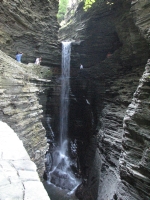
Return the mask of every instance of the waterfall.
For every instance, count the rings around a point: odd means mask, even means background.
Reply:
[[[69,96],[70,78],[70,58],[71,46],[71,42],[63,42],[62,45],[62,68],[61,85],[61,95],[60,112],[60,143],[61,151],[65,154],[66,154],[67,148],[67,140],[68,122],[68,114]]]
[[[71,159],[68,156],[68,127],[68,114],[69,98],[69,94],[70,80],[69,82],[70,76],[70,61],[71,43],[69,42],[63,42],[62,45],[62,69],[61,82],[60,113],[60,131],[59,144],[51,154],[52,154],[52,166],[48,176],[49,182],[63,189],[66,189],[70,191],[74,191],[74,189],[78,186],[80,182],[78,178],[77,179],[71,169],[72,163]]]

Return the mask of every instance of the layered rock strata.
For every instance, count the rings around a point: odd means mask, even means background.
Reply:
[[[10,56],[14,58],[17,51],[23,52],[22,62],[27,63],[34,63],[36,58],[37,57],[42,56],[42,65],[53,66],[60,66],[60,47],[57,36],[59,26],[57,22],[57,18],[56,17],[58,9],[58,1],[54,0],[48,1],[50,0],[42,0],[44,1],[36,0],[29,0],[25,1],[21,0],[17,0],[13,1],[9,0],[2,0],[0,3],[0,42],[1,50],[8,54]]]
[[[90,67],[98,64],[106,58],[108,53],[113,54],[117,54],[118,52],[117,62],[123,66],[139,65],[139,63],[145,64],[148,57],[149,47],[146,41],[143,37],[148,38],[148,35],[146,31],[148,28],[148,24],[145,12],[147,13],[148,9],[145,4],[141,7],[141,6],[134,8],[130,1],[119,1],[115,0],[113,5],[111,6],[108,4],[97,1],[93,6],[88,12],[83,11],[83,3],[80,3],[76,11],[74,16],[66,22],[67,25],[61,28],[59,32],[59,36],[60,40],[72,40],[72,45],[71,66],[79,68],[79,64],[82,63],[84,67]],[[140,30],[139,32],[138,21],[141,12],[142,22],[144,20],[141,32]],[[140,35],[143,30],[146,35]],[[138,57],[140,53],[141,57]],[[140,8],[142,11],[140,12]]]
[[[60,39],[72,40],[71,71],[71,90],[74,103],[71,108],[76,111],[70,119],[75,128],[78,142],[80,164],[82,173],[83,181],[76,193],[79,199],[97,199],[101,200],[110,199],[120,200],[131,199],[146,199],[150,198],[148,191],[149,176],[147,174],[148,170],[141,166],[148,165],[149,159],[145,160],[144,154],[148,159],[147,139],[148,137],[144,135],[140,136],[137,135],[137,130],[145,126],[147,134],[149,130],[146,112],[141,123],[138,119],[138,128],[135,126],[137,122],[130,121],[129,128],[133,129],[124,132],[123,125],[123,119],[128,106],[131,102],[134,94],[144,70],[145,65],[149,56],[149,13],[148,15],[149,7],[148,1],[113,1],[113,6],[102,4],[97,1],[89,11],[85,13],[82,8],[82,2],[78,7],[75,14],[65,27],[60,30]],[[80,62],[84,66],[83,70],[79,70]],[[144,95],[148,94],[147,90],[142,88],[140,93],[144,90]],[[140,138],[143,145],[143,150],[140,150],[141,145]],[[135,149],[131,147],[135,143]],[[134,164],[138,160],[139,164]],[[131,106],[133,110],[136,107]],[[74,133],[72,128],[70,132]],[[140,186],[141,181],[144,184]],[[145,104],[148,105],[147,99]],[[85,117],[82,113],[86,113]]]
[[[39,69],[35,71],[36,65],[25,65],[17,62],[13,59],[0,51],[0,119],[5,122],[17,133],[18,137],[22,140],[25,147],[32,161],[36,163],[40,177],[42,177],[45,168],[44,163],[45,153],[48,147],[47,142],[45,137],[46,133],[41,121],[43,111],[42,109],[42,105],[39,104],[38,93],[41,92],[43,88],[37,87],[37,83],[41,86],[48,83],[50,81],[39,78],[36,73]]]
[[[135,0],[137,1],[132,1],[131,4],[131,11],[130,9],[132,16],[133,14],[134,21],[140,32],[149,43],[150,43],[150,27],[149,29],[150,14],[149,16],[150,5],[148,0],[141,0],[143,1]]]
[[[119,170],[119,159],[121,154],[123,130],[123,120],[126,110],[132,99],[132,96],[137,87],[140,76],[143,73],[142,66],[138,68],[133,67],[133,69],[122,71],[118,70],[116,74],[113,76],[106,71],[102,75],[100,72],[98,67],[93,67],[93,69],[84,69],[79,71],[79,75],[72,81],[72,91],[76,98],[76,103],[73,104],[73,109],[70,105],[70,109],[76,110],[80,111],[77,116],[77,111],[71,119],[73,118],[75,132],[71,129],[72,134],[77,136],[77,140],[81,141],[78,143],[79,150],[79,156],[81,164],[80,164],[83,177],[88,182],[83,183],[82,187],[79,187],[76,195],[82,199],[112,199],[118,186],[118,183],[120,179]],[[115,61],[113,57],[104,61],[103,65],[111,70],[111,66],[115,66]],[[79,105],[82,105],[82,109],[78,109]],[[84,112],[87,115],[83,116]],[[78,121],[78,123],[74,122]]]
[[[150,147],[149,149],[150,143],[150,135],[149,137],[150,129],[150,101],[149,103],[150,97],[150,61],[149,59],[145,69],[145,71],[140,81],[139,85],[134,95],[132,101],[127,110],[124,119],[124,132],[122,142],[123,149],[121,153],[120,162],[120,171],[121,181],[119,184],[117,194],[119,200],[122,196],[126,196],[127,200],[131,198],[137,200],[150,200],[150,193],[149,195],[150,187]]]

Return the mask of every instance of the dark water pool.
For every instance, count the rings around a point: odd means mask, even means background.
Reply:
[[[78,198],[76,198],[74,194],[67,194],[68,192],[69,191],[63,190],[62,189],[57,187],[52,184],[48,184],[45,180],[43,183],[43,184],[51,200],[78,200]]]

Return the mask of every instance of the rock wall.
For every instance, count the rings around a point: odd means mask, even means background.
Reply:
[[[141,1],[132,1],[131,3],[132,7],[131,5],[131,10],[130,10],[133,17],[134,21],[140,32],[149,43],[150,41],[150,37],[149,20],[150,20],[149,11],[150,7],[149,2],[148,0],[143,0]]]
[[[58,1],[54,0],[48,1],[50,0],[42,0],[44,1],[36,0],[29,0],[25,1],[21,0],[13,0],[15,1],[7,0],[0,0],[0,42],[1,50],[3,51],[13,58],[14,58],[17,51],[23,52],[23,56],[22,61],[24,63],[35,63],[35,58],[41,56],[42,58],[42,65],[51,66],[59,66],[61,58],[60,57],[60,46],[58,42],[58,38],[57,38],[59,26],[57,22],[57,18],[56,17],[58,9]]]
[[[52,74],[52,69],[43,66],[44,65],[55,68],[60,68],[61,58],[61,46],[57,38],[59,26],[56,17],[58,9],[58,1],[48,0],[41,1],[39,0],[26,0],[28,1],[18,0],[11,1],[9,0],[0,0],[0,49],[3,51],[0,51],[0,69],[1,73],[0,78],[0,93],[1,97],[0,116],[1,120],[9,124],[18,135],[23,142],[26,149],[29,154],[31,159],[36,163],[40,177],[42,177],[45,168],[44,163],[45,153],[48,148],[47,142],[45,137],[46,133],[42,123],[45,112],[46,97],[43,92],[45,90],[50,90],[50,82],[42,79],[49,79]],[[22,61],[23,64],[18,64],[14,59],[17,51],[23,52]],[[35,58],[41,56],[42,58],[41,66],[33,65]],[[6,56],[7,53],[10,57]]]
[[[71,139],[77,141],[78,149],[78,164],[82,174],[83,182],[78,188],[76,193],[79,199],[87,200],[96,199],[101,200],[112,199],[117,200],[134,199],[150,200],[149,189],[149,135],[149,118],[149,62],[135,94],[134,93],[139,83],[138,82],[143,73],[150,52],[149,47],[149,13],[150,5],[148,0],[135,1],[123,0],[114,0],[112,6],[97,1],[88,12],[83,12],[83,3],[80,3],[73,17],[69,18],[67,25],[60,30],[60,40],[72,40],[71,71],[71,97],[69,119],[69,132]],[[37,164],[40,176],[43,176],[44,166],[44,157],[47,147],[45,136],[46,133],[41,122],[42,116],[42,107],[39,103],[37,94],[40,90],[37,85],[43,89],[47,83],[36,76],[33,64],[29,65],[19,64],[2,52],[0,52],[0,91],[1,99],[0,114],[1,120],[8,123],[23,141],[31,159]],[[1,0],[0,11],[0,34],[1,50],[14,58],[16,51],[21,51],[24,53],[22,61],[25,63],[34,62],[36,56],[42,56],[43,60],[42,63],[49,66],[60,66],[60,46],[57,40],[58,25],[56,21],[56,15],[58,2],[45,0],[41,2],[32,0],[30,1],[14,0],[16,1]],[[59,98],[59,82],[53,90],[58,99],[50,105],[50,109],[44,113],[50,116],[60,112],[57,105]],[[51,125],[57,129],[57,120]],[[84,66],[83,70],[79,70],[80,62]],[[44,93],[41,99],[43,105],[45,100]],[[51,98],[51,90],[48,89],[48,97]],[[124,126],[122,121],[125,115]],[[45,105],[49,105],[48,100]]]
[[[150,125],[149,114],[150,116],[149,102],[150,94],[149,96],[150,88],[150,60],[148,60],[145,70],[141,79],[139,85],[127,110],[123,121],[124,131],[122,142],[123,149],[121,153],[120,162],[120,171],[121,181],[118,188],[117,194],[118,198],[126,196],[127,200],[131,198],[137,200],[146,200],[150,199],[149,189],[150,190],[149,184],[150,182],[150,174],[149,176],[150,168],[150,147],[149,149],[150,143],[149,137],[150,129]]]
[[[40,177],[42,177],[45,168],[44,161],[46,151],[48,148],[46,137],[46,133],[41,121],[43,112],[42,107],[39,103],[38,94],[40,92],[44,89],[44,85],[49,83],[50,80],[39,79],[39,76],[36,75],[38,70],[36,72],[36,65],[28,65],[20,64],[10,57],[4,53],[0,51],[0,120],[7,123],[17,134],[19,138],[23,141],[24,146],[26,149],[32,161],[36,163]]]
[[[112,77],[112,73],[107,73],[112,69],[117,66],[113,57],[112,57],[103,61],[103,67],[94,67],[91,69],[87,69],[79,70],[78,76],[73,79],[71,84],[72,92],[76,99],[76,103],[70,106],[71,112],[78,110],[71,118],[74,130],[72,134],[77,136],[76,138],[80,141],[78,145],[80,162],[83,178],[88,180],[84,185],[85,189],[81,192],[80,187],[77,195],[84,199],[112,199],[118,186],[118,183],[120,179],[119,170],[119,160],[122,148],[122,137],[124,132],[123,127],[123,120],[126,110],[132,99],[133,94],[138,84],[140,77],[142,76],[143,70],[142,66],[138,67],[134,67],[131,69],[117,70]],[[110,69],[107,71],[106,68]],[[80,191],[83,195],[81,196]]]
[[[101,4],[98,0],[89,11],[85,13],[82,8],[82,2],[77,9],[74,16],[67,22],[67,26],[61,28],[60,33],[60,39],[72,40],[71,71],[71,91],[75,102],[70,109],[77,110],[69,120],[73,119],[75,130],[81,129],[80,134],[76,131],[79,151],[79,158],[82,172],[83,182],[78,188],[76,193],[79,199],[96,199],[100,200],[111,199],[119,200],[132,199],[146,199],[150,198],[149,194],[147,193],[149,180],[148,171],[144,168],[149,162],[148,155],[147,140],[143,134],[137,132],[138,129],[142,130],[143,125],[148,135],[148,123],[146,113],[142,115],[143,119],[139,118],[142,121],[134,122],[134,119],[125,121],[126,125],[124,131],[123,123],[123,119],[128,106],[134,110],[131,114],[134,114],[136,106],[129,106],[138,85],[150,52],[149,45],[149,14],[150,6],[147,1],[118,1],[116,0],[112,6],[105,4]],[[148,88],[144,86],[143,90],[139,91],[139,96],[141,95],[144,89],[144,95],[148,95]],[[79,70],[80,62],[84,66],[83,70]],[[145,105],[149,105],[148,100],[144,100]],[[89,112],[85,112],[88,106]],[[141,124],[136,127],[137,122]],[[143,146],[141,151],[141,141]],[[139,162],[139,164],[134,163]]]
[[[60,40],[65,40],[65,39],[73,41],[72,44],[72,57],[71,61],[72,63],[72,67],[79,67],[80,62],[86,67],[90,67],[99,63],[104,60],[109,52],[113,54],[118,52],[118,60],[123,66],[124,62],[129,65],[136,64],[137,66],[139,62],[145,64],[148,57],[149,46],[146,41],[145,43],[143,37],[141,34],[141,30],[139,33],[139,27],[135,24],[135,20],[139,20],[137,16],[141,5],[139,5],[139,10],[137,7],[134,13],[134,5],[131,5],[131,1],[118,1],[116,0],[112,6],[105,4],[100,4],[98,0],[88,12],[84,12],[82,7],[84,3],[81,3],[75,13],[75,17],[70,19],[65,22],[69,25],[61,28],[59,34]],[[143,32],[148,29],[147,21],[142,20],[144,21],[142,28]],[[147,14],[142,14],[144,19],[146,19]],[[141,13],[145,13],[146,8],[143,6],[144,11]],[[139,60],[139,53],[142,56]],[[137,41],[141,40],[142,44]]]

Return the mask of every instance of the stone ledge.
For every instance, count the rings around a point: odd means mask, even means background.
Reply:
[[[0,199],[3,200],[7,200],[5,199],[12,200],[38,200],[36,199],[45,200],[50,200],[46,191],[41,181],[40,180],[38,175],[36,171],[36,165],[30,160],[29,156],[26,151],[21,140],[20,140],[15,132],[5,123],[0,121]]]

